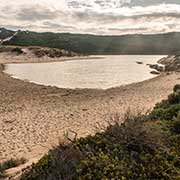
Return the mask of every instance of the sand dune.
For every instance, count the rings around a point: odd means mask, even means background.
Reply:
[[[71,129],[77,132],[79,136],[86,136],[87,134],[94,133],[97,125],[105,125],[112,115],[118,113],[123,116],[124,113],[129,109],[133,112],[145,112],[153,108],[155,104],[168,96],[172,91],[175,84],[180,83],[180,73],[172,73],[168,75],[164,74],[149,80],[142,82],[110,89],[106,90],[77,90],[59,89],[55,87],[47,87],[33,84],[14,79],[3,73],[3,64],[0,67],[0,124],[0,162],[10,158],[23,157],[27,158],[28,160],[37,159],[49,150],[52,146],[56,144],[62,139],[65,132]],[[0,64],[8,63],[11,59],[0,56]],[[14,58],[13,62],[17,62]]]

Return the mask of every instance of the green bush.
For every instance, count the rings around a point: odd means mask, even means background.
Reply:
[[[4,162],[0,164],[0,172],[4,171],[4,170],[12,168],[25,163],[26,161],[26,159],[22,158],[18,159],[11,159]]]
[[[168,97],[168,100],[169,104],[179,104],[180,102],[180,91],[177,91],[175,92]]]
[[[49,154],[44,156],[38,163],[32,165],[31,170],[30,172],[26,172],[22,175],[21,180],[46,180],[44,179],[61,180],[61,179],[68,180],[73,179],[73,177],[76,177],[76,167],[79,162],[81,159],[80,151],[73,145],[71,144],[67,145],[68,146],[64,145],[64,146],[61,145],[49,152]]]
[[[22,54],[23,52],[21,48],[17,47],[15,48],[13,48],[12,51],[13,52],[17,54],[18,55]]]
[[[180,91],[180,84],[176,84],[178,85],[175,85],[174,90],[174,92]]]
[[[150,114],[149,116],[151,119],[158,120],[172,120],[177,117],[180,111],[180,91],[175,91],[175,92],[170,95],[169,95],[167,100],[163,100],[162,102],[157,104],[154,109]],[[174,88],[175,90],[177,89],[175,88]]]
[[[154,110],[150,115],[151,119],[160,120],[173,120],[174,117],[175,119],[178,115],[180,111],[180,104],[174,104],[176,105],[171,105],[167,108],[160,108],[154,109]]]
[[[18,159],[13,159],[12,157],[12,159],[5,161],[1,163],[0,164],[0,177],[3,177],[4,171],[8,169],[16,167],[22,164],[26,163],[26,159],[22,158]]]
[[[180,135],[180,113],[179,116],[177,118],[176,117],[172,123],[171,128],[172,133],[177,134],[175,135]]]
[[[27,177],[26,174],[22,176],[24,176],[25,177],[21,177],[25,180],[35,180],[39,178],[40,178],[41,174],[43,174],[47,171],[49,167],[49,163],[50,163],[49,161],[50,159],[48,155],[46,155],[41,159],[40,160],[37,164],[33,164],[32,167],[31,175],[30,173]]]

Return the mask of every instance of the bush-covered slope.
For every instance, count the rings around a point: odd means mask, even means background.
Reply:
[[[158,104],[150,114],[136,117],[126,116],[126,121],[122,124],[117,123],[108,127],[106,131],[98,133],[94,136],[90,136],[74,141],[67,145],[62,145],[52,150],[36,164],[32,165],[31,170],[24,173],[21,180],[71,180],[75,179],[84,180],[159,180],[180,180],[180,90],[179,85],[174,88],[174,93],[170,95],[168,99]]]
[[[36,57],[40,58],[46,56],[51,58],[62,57],[70,57],[79,56],[82,54],[75,53],[70,51],[62,50],[64,49],[50,48],[44,47],[30,46],[26,47],[20,46],[5,46],[1,45],[0,48],[0,53],[13,53],[13,55],[22,55],[20,54],[29,55],[34,55]]]
[[[4,39],[9,37],[13,35],[15,32],[13,31],[8,30],[4,28],[0,28],[0,39]]]
[[[180,33],[172,33],[152,35],[143,35],[137,34],[133,35],[111,36],[100,36],[84,34],[57,33],[39,33],[27,31],[19,31],[16,36],[9,41],[5,43],[9,45],[26,46],[39,46],[63,49],[80,53],[87,54],[164,54],[175,54],[180,51],[179,46],[180,48]]]

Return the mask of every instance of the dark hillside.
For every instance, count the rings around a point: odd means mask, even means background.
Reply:
[[[84,34],[57,33],[41,33],[26,31],[19,31],[16,36],[9,41],[4,43],[5,45],[28,46],[41,46],[45,47],[58,48],[80,53],[87,54],[164,54],[162,55],[171,54],[175,54],[180,51],[180,33],[169,33],[165,34],[147,35],[136,34],[134,35],[110,36],[100,36]]]
[[[0,39],[4,39],[9,37],[13,35],[15,32],[13,31],[7,30],[4,28],[0,28]]]

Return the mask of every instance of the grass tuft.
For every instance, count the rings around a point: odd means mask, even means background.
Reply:
[[[16,167],[22,164],[26,163],[26,159],[25,158],[15,159],[12,158],[8,160],[1,163],[0,164],[0,175],[3,176],[5,170]]]

